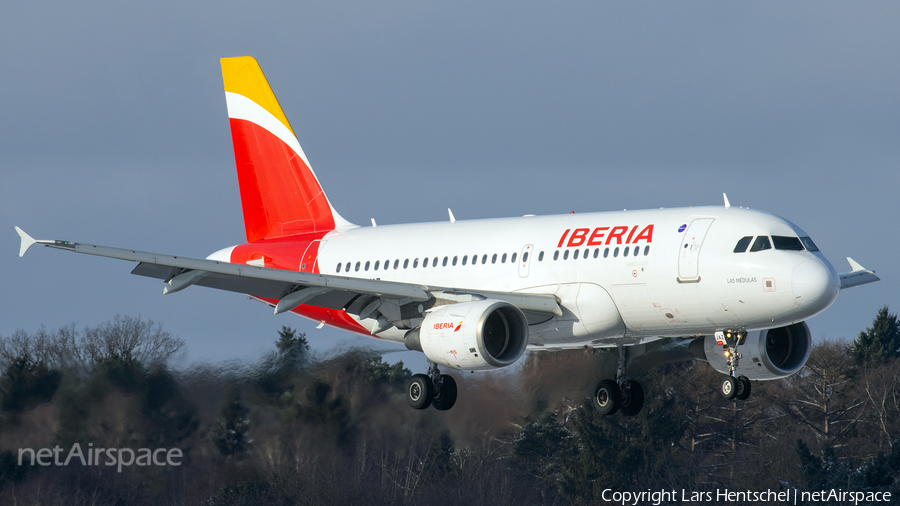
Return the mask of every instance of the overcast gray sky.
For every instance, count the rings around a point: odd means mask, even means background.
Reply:
[[[258,59],[335,208],[358,224],[445,220],[448,206],[458,219],[719,204],[725,191],[733,204],[767,210],[793,221],[807,231],[839,271],[849,270],[846,255],[877,271],[882,282],[845,291],[828,311],[808,322],[816,336],[854,337],[885,303],[897,312],[897,191],[900,186],[900,5],[896,2],[590,2],[211,2],[4,2],[0,8],[0,239],[3,303],[0,307],[0,335],[75,322],[94,325],[118,313],[154,319],[187,341],[191,361],[254,358],[271,347],[281,324],[305,330],[318,349],[375,343],[290,315],[272,316],[271,309],[237,294],[194,288],[163,297],[161,282],[130,275],[133,264],[38,248],[19,260],[15,224],[38,238],[61,239],[200,257],[245,239],[218,58],[251,54]]]

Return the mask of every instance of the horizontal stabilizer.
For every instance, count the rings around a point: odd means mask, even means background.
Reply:
[[[878,281],[881,279],[875,275],[875,271],[866,269],[860,264],[849,257],[846,257],[852,269],[852,271],[839,274],[842,289],[848,288]]]

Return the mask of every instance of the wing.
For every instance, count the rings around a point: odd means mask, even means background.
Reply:
[[[841,285],[841,289],[847,288],[878,281],[881,279],[876,276],[874,270],[868,270],[848,256],[847,259],[851,266],[852,271],[839,274]]]
[[[427,307],[481,298],[503,300],[519,307],[526,315],[530,313],[563,315],[555,294],[526,294],[434,286],[291,271],[211,260],[176,256],[58,240],[35,240],[19,228],[15,227],[21,238],[20,257],[34,244],[86,254],[137,262],[132,274],[165,280],[164,294],[173,293],[194,285],[236,292],[276,301],[275,314],[291,310],[302,304],[334,309],[343,309],[365,319],[377,309],[394,321],[410,317],[412,308],[423,304]]]

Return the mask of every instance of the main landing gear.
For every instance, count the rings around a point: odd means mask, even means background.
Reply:
[[[747,377],[742,375],[735,377],[735,370],[738,369],[738,365],[741,355],[737,350],[737,346],[743,344],[747,336],[747,331],[734,331],[729,330],[722,332],[716,332],[716,341],[723,346],[724,353],[729,370],[729,375],[723,381],[720,391],[723,396],[727,399],[747,400],[751,393],[751,382]]]
[[[425,409],[431,406],[438,410],[442,411],[451,409],[457,400],[457,388],[455,380],[449,375],[441,374],[436,364],[431,363],[427,374],[416,374],[406,383],[406,394],[408,403],[415,409]]]
[[[636,416],[641,410],[644,403],[644,390],[637,381],[625,379],[625,370],[627,349],[623,346],[618,346],[618,353],[617,380],[604,379],[600,381],[594,391],[592,398],[592,406],[602,415],[611,415],[620,410],[625,416]]]

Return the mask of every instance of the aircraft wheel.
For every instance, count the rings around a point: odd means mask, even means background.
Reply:
[[[745,400],[750,397],[751,391],[751,383],[749,379],[745,376],[737,376],[735,398],[739,400]]]
[[[411,407],[418,409],[425,409],[431,405],[433,396],[433,386],[431,378],[424,374],[416,374],[407,382],[406,387],[407,400]]]
[[[621,393],[619,388],[615,381],[611,380],[601,380],[595,389],[592,399],[593,407],[602,415],[612,415],[619,409]]]
[[[736,397],[737,389],[737,380],[731,376],[727,376],[723,381],[720,391],[725,398],[730,400]]]
[[[441,375],[440,378],[441,383],[440,388],[435,389],[432,404],[435,409],[442,411],[451,409],[455,404],[457,397],[457,386],[455,380],[450,375]]]
[[[628,380],[628,385],[626,389],[621,392],[621,398],[620,411],[626,416],[635,416],[641,411],[644,404],[644,391],[641,385],[636,381],[632,380]]]

